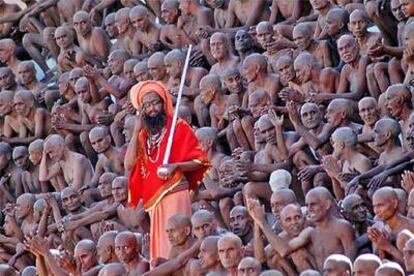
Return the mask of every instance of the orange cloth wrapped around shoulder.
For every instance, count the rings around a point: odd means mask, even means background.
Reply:
[[[158,82],[152,81],[147,81],[139,84],[133,87],[130,92],[131,102],[138,108],[142,102],[142,98],[146,93],[155,92],[164,100],[164,109],[167,115],[166,126],[167,130],[158,147],[159,155],[155,160],[149,160],[147,153],[147,140],[148,134],[146,129],[142,129],[139,134],[139,145],[135,165],[130,175],[129,182],[129,204],[135,207],[142,198],[144,207],[148,211],[154,207],[163,197],[177,186],[182,180],[184,176],[192,189],[196,188],[203,178],[205,174],[210,167],[210,164],[206,154],[201,147],[198,140],[190,126],[184,120],[178,119],[174,135],[169,162],[171,164],[179,162],[192,161],[198,162],[203,165],[200,169],[190,172],[183,172],[177,169],[173,176],[166,181],[158,177],[157,170],[162,164],[172,123],[172,104],[171,97],[165,86]]]

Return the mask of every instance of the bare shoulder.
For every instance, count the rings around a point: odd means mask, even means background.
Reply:
[[[284,134],[287,146],[288,145],[290,145],[294,143],[299,140],[300,137],[297,132],[293,131],[286,131],[288,132],[284,132]]]
[[[193,69],[196,76],[203,76],[208,74],[208,72],[205,68],[201,67],[194,67]]]
[[[338,218],[335,218],[333,222],[333,225],[335,229],[335,232],[339,233],[343,233],[352,232],[353,230],[353,228],[351,224],[346,220]]]
[[[339,72],[335,69],[331,67],[325,67],[327,68],[323,68],[321,72],[321,78],[324,77],[335,77],[339,75]]]
[[[82,166],[85,162],[89,162],[89,161],[86,157],[86,156],[80,153],[75,152],[71,152],[71,156],[73,161],[78,162],[80,162],[76,164],[82,164]]]
[[[92,30],[92,38],[101,37],[106,37],[106,33],[105,32],[102,28],[98,27],[94,27]]]

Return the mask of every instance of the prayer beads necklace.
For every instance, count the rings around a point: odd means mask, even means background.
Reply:
[[[159,158],[159,154],[160,150],[159,149],[159,145],[163,138],[166,132],[166,131],[165,127],[161,132],[157,133],[158,134],[149,135],[147,139],[147,153],[149,160],[153,163],[157,162]],[[155,148],[156,150],[156,154],[155,159],[152,158]]]

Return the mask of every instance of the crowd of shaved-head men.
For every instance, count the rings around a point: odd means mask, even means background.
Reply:
[[[62,275],[111,276],[134,275],[214,275],[393,276],[414,275],[414,0],[59,0],[0,0],[0,224],[0,275]],[[153,230],[152,216],[143,201],[131,206],[130,178],[133,173],[132,163],[141,156],[129,153],[137,142],[142,120],[131,96],[132,87],[151,80],[166,87],[175,106],[183,77],[182,95],[177,115],[190,125],[211,165],[198,187],[190,187],[191,215],[179,213],[167,218],[162,229]],[[165,256],[153,256],[153,231],[161,231],[168,239],[158,246],[169,249]],[[155,109],[162,103],[161,114],[168,104],[161,97],[146,103],[143,109]],[[183,76],[188,46],[192,44],[187,73]],[[166,124],[161,119],[153,118],[143,124]],[[148,148],[155,141],[146,139]]]

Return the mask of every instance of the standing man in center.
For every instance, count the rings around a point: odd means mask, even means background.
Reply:
[[[138,112],[134,134],[128,147],[125,160],[125,169],[130,172],[129,187],[129,201],[132,206],[137,206],[141,199],[145,210],[149,213],[151,221],[150,242],[150,249],[151,259],[161,257],[167,259],[171,247],[165,230],[168,218],[176,214],[191,216],[190,190],[195,189],[210,166],[207,156],[201,147],[192,129],[184,120],[178,119],[174,135],[169,161],[167,165],[162,164],[172,126],[173,116],[173,106],[170,94],[166,87],[159,81],[144,81],[132,87],[130,93],[131,101]],[[164,172],[158,172],[159,167],[163,167]]]

